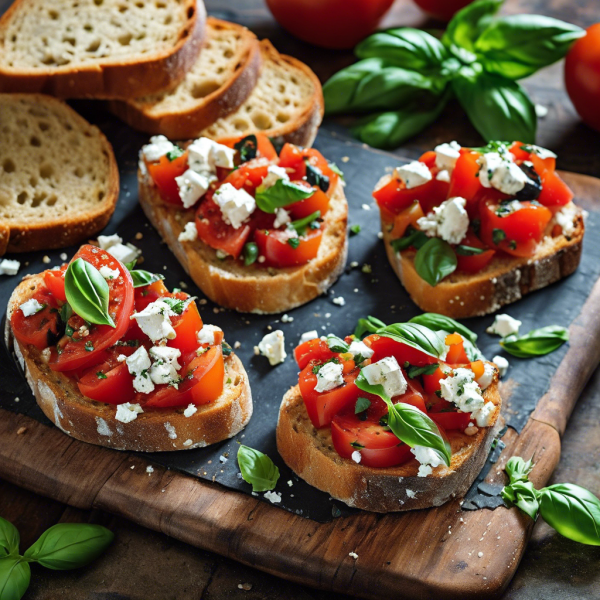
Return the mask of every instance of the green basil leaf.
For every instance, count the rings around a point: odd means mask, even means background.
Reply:
[[[467,73],[467,76],[459,76],[452,80],[452,86],[461,105],[467,114],[471,122],[486,141],[500,139],[515,139],[522,140],[526,143],[533,143],[535,139],[537,120],[534,105],[523,88],[518,83],[498,75],[483,73],[476,75]]]
[[[447,316],[435,313],[424,313],[410,319],[409,323],[415,323],[426,327],[434,331],[443,331],[451,333],[458,333],[466,339],[475,344],[478,338],[477,334],[457,321]]]
[[[361,339],[365,334],[370,333],[375,333],[380,329],[387,326],[382,321],[372,316],[368,316],[367,318],[360,318],[356,326],[353,334],[356,338]]]
[[[246,482],[251,484],[254,492],[262,492],[269,491],[274,489],[280,476],[279,469],[267,455],[257,450],[244,445],[240,445],[237,456],[238,464],[243,478]]]
[[[296,220],[289,223],[289,226],[296,230],[296,231],[300,237],[305,234],[308,227],[314,222],[319,220],[321,216],[321,211],[315,211],[315,212],[302,219]]]
[[[90,323],[100,325],[108,325],[114,328],[116,324],[108,313],[109,295],[109,287],[105,279],[93,265],[79,258],[69,264],[65,274],[65,291],[67,300],[74,312]]]
[[[47,568],[55,570],[63,570],[81,567],[90,563],[106,550],[114,538],[114,534],[103,526],[83,523],[59,523],[46,530],[34,544],[25,552],[24,557],[36,562]]]
[[[71,307],[67,301],[61,308],[60,313],[60,317],[62,322],[66,324],[71,316],[73,312],[72,308]]]
[[[518,481],[503,488],[501,495],[507,506],[516,506],[521,510],[530,516],[533,520],[537,519],[539,508],[538,492],[530,481]]]
[[[448,52],[440,41],[428,33],[417,29],[404,27],[391,29],[373,34],[358,44],[354,51],[357,57],[361,59],[374,58],[382,58],[397,66],[418,71],[439,68],[444,60],[448,57]]]
[[[520,457],[514,456],[509,459],[506,465],[505,470],[508,475],[511,484],[515,483],[519,481],[526,482],[534,466],[532,459],[525,461]]]
[[[406,369],[408,377],[411,379],[413,379],[422,375],[430,375],[434,373],[439,368],[439,363],[434,363],[429,365],[421,366],[417,366],[411,365]]]
[[[402,237],[391,241],[391,245],[395,252],[400,252],[412,246],[419,249],[426,244],[429,239],[422,231],[416,229],[409,225]]]
[[[340,168],[333,162],[328,162],[330,170],[337,174],[342,180],[343,181],[344,179],[344,175]]]
[[[443,279],[455,271],[457,267],[457,258],[450,244],[438,238],[432,238],[417,251],[414,260],[414,265],[418,275],[430,285],[435,286]]]
[[[476,60],[475,51],[475,43],[481,34],[491,22],[493,17],[502,5],[504,0],[477,0],[456,13],[450,22],[442,38],[442,42],[451,52],[465,63],[470,63]]]
[[[499,342],[503,349],[512,355],[521,358],[526,358],[546,355],[556,350],[569,340],[569,335],[568,330],[560,326],[548,326],[542,328],[533,330],[522,336],[510,335]]]
[[[356,402],[355,407],[355,414],[359,414],[367,410],[371,405],[371,401],[368,399],[364,397],[359,397]]]
[[[3,556],[13,554],[17,554],[19,550],[20,536],[18,530],[12,523],[0,517],[0,558]]]
[[[249,242],[244,245],[243,251],[244,265],[248,266],[256,262],[259,253],[257,244],[253,242]]]
[[[262,190],[260,185],[257,189],[255,199],[258,208],[264,212],[273,214],[277,208],[283,207],[310,197],[314,194],[315,190],[307,187],[294,184],[286,180],[278,179],[274,185]]]
[[[487,251],[486,249],[478,248],[460,244],[456,246],[455,245],[454,250],[457,255],[468,256],[479,255]]]
[[[337,353],[346,353],[349,349],[349,345],[345,341],[338,337],[330,333],[327,337],[327,343],[330,350]]]
[[[483,66],[487,71],[501,75],[510,79],[519,79],[531,75],[541,68],[549,65],[564,57],[574,42],[585,34],[584,30],[578,27],[553,18],[537,15],[518,14],[498,18],[482,33],[475,43],[475,50]]]
[[[131,272],[134,268],[137,262],[137,259],[135,259],[127,263],[124,263],[126,268]]]
[[[240,158],[240,162],[243,163],[256,158],[258,151],[258,144],[256,136],[257,135],[251,134],[240,140],[234,144],[234,149],[238,151]]]
[[[562,535],[574,541],[589,545],[600,546],[600,501],[594,494],[579,486],[572,484],[556,484],[539,490],[540,513],[546,522]]]
[[[180,147],[176,146],[173,149],[166,153],[166,155],[167,159],[171,162],[183,155],[184,151]]]
[[[180,316],[185,310],[186,306],[186,301],[176,298],[164,297],[160,299],[169,306],[173,312]]]
[[[357,235],[359,234],[361,230],[361,226],[359,224],[355,224],[349,227],[349,231],[351,236]]]
[[[8,556],[0,559],[0,598],[3,600],[20,600],[28,589],[30,581],[30,568],[28,563],[23,561],[22,557],[18,556]]]
[[[397,323],[380,328],[375,333],[407,345],[429,355],[439,359],[445,355],[446,349],[444,342],[436,333],[429,328],[420,324],[414,323]]]
[[[163,275],[151,273],[147,271],[137,269],[139,270],[131,270],[130,272],[133,282],[133,288],[143,287],[160,280],[164,279]]]

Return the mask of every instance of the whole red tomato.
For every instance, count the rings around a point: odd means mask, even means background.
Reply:
[[[267,0],[267,4],[274,17],[280,25],[302,40],[323,47],[340,49],[353,47],[365,37],[373,31],[383,16],[387,12],[394,0]]]
[[[415,0],[415,3],[424,11],[436,19],[444,21],[450,21],[454,14],[467,5],[469,4],[474,0]]]
[[[596,130],[600,131],[600,22],[588,28],[586,35],[578,40],[573,46],[567,55],[565,63],[565,81],[568,94],[582,120]]]

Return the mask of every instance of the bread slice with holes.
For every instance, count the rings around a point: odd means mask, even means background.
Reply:
[[[451,499],[464,496],[485,464],[493,441],[501,428],[502,420],[500,416],[501,404],[496,371],[493,382],[483,393],[485,401],[492,401],[496,408],[491,418],[489,427],[481,428],[474,435],[469,436],[458,430],[449,431],[448,436],[452,451],[451,463],[449,467],[442,465],[434,469],[432,474],[425,477],[418,477],[419,464],[416,459],[395,467],[383,468],[372,468],[339,456],[333,446],[330,427],[316,429],[310,420],[298,386],[291,388],[282,399],[276,433],[278,451],[288,466],[300,477],[310,484],[352,507],[380,513],[395,512],[439,506]]]
[[[178,84],[196,61],[205,33],[205,9],[201,0],[16,0],[0,20],[0,92],[41,92],[65,98],[131,98],[153,93]]]
[[[119,175],[112,147],[100,130],[90,124],[63,102],[49,96],[21,94],[0,94],[0,129],[2,136],[0,147],[0,231],[8,231],[8,239],[4,249],[8,252],[20,252],[65,247],[83,241],[105,227],[114,211],[119,192]]]
[[[147,173],[138,172],[139,188],[139,201],[146,215],[186,271],[206,296],[221,306],[243,312],[266,314],[283,312],[304,304],[327,291],[340,275],[346,263],[348,244],[347,230],[348,206],[340,180],[331,196],[329,208],[324,218],[324,230],[317,256],[304,265],[276,269],[261,267],[259,263],[246,266],[230,257],[219,260],[216,250],[198,239],[192,242],[182,242],[178,239],[187,222],[194,222],[195,209],[184,209],[165,203]]]
[[[33,346],[24,346],[13,337],[10,325],[11,314],[35,293],[36,289],[44,284],[43,275],[27,276],[13,292],[8,304],[5,334],[5,340],[8,348],[14,351],[38,404],[48,418],[65,433],[84,442],[120,450],[151,452],[181,450],[202,447],[230,438],[243,429],[251,418],[253,409],[252,398],[247,374],[239,358],[233,352],[225,358],[224,391],[216,401],[197,407],[197,411],[191,416],[184,416],[185,407],[147,410],[128,423],[116,420],[116,406],[90,400],[81,394],[75,381],[61,372],[52,371],[44,360],[41,352]]]
[[[261,56],[258,41],[252,32],[242,26],[210,17],[207,20],[206,42],[198,58],[179,85],[172,90],[127,101],[112,101],[109,106],[111,110],[133,128],[152,134],[162,134],[171,139],[185,139],[206,128],[219,119],[225,117],[239,108],[252,92],[260,73]]]
[[[548,226],[547,232],[533,257],[495,256],[486,268],[475,274],[454,272],[433,287],[419,276],[414,265],[415,250],[409,249],[397,253],[391,245],[391,231],[389,225],[382,219],[383,238],[389,262],[411,298],[423,311],[439,313],[458,319],[493,313],[503,306],[519,300],[522,296],[545,287],[573,273],[579,265],[585,228],[582,211],[571,202],[568,208],[572,211],[573,232],[568,235],[561,233],[555,236],[550,235],[557,224],[555,217]]]

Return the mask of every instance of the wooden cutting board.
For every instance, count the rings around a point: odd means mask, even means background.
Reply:
[[[498,597],[516,571],[532,527],[532,521],[515,509],[462,511],[458,499],[438,508],[401,514],[380,515],[363,512],[322,524],[279,509],[253,497],[155,465],[151,476],[145,471],[149,463],[140,457],[81,443],[26,416],[0,409],[0,477],[41,494],[82,509],[98,508],[132,520],[193,545],[222,554],[269,573],[307,585],[368,598],[451,598]],[[570,325],[570,345],[546,392],[519,435],[511,428],[503,438],[506,447],[485,480],[489,483],[503,483],[502,469],[510,456],[535,457],[536,466],[530,478],[538,488],[547,482],[559,459],[561,437],[581,390],[600,361],[600,282],[596,282],[578,317]],[[581,205],[589,210],[600,210],[600,179],[563,173]],[[512,394],[510,379],[502,391],[505,398]]]

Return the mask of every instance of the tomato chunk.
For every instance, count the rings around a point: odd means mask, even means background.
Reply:
[[[41,350],[55,343],[61,329],[61,324],[58,305],[55,296],[46,289],[40,289],[31,297],[44,307],[35,314],[25,317],[20,307],[14,310],[11,316],[11,327],[16,338],[22,345],[32,345]]]
[[[318,363],[325,362],[334,356],[334,354],[330,349],[326,341],[317,338],[315,339],[309,340],[297,346],[294,351],[294,357],[300,369],[304,369],[308,363],[312,360]]]
[[[68,265],[63,265],[60,270],[48,270],[44,272],[44,282],[50,293],[59,301],[66,302],[64,275]]]
[[[496,252],[495,250],[489,249],[479,239],[470,228],[461,242],[462,246],[484,250],[484,253],[467,255],[461,254],[458,250],[456,251],[458,266],[458,270],[467,273],[476,273],[484,269],[492,260]]]
[[[99,402],[118,405],[133,400],[136,392],[133,387],[133,377],[130,373],[126,364],[122,363],[112,369],[108,362],[93,368],[79,380],[78,385],[80,392],[86,397]]]
[[[318,229],[314,230],[308,229],[305,235],[299,238],[291,238],[289,231],[271,230],[257,230],[255,233],[255,241],[258,247],[259,255],[265,257],[264,265],[282,268],[304,264],[316,257],[321,243],[322,235],[322,230]],[[297,240],[295,248],[288,241],[292,239]]]
[[[145,161],[146,166],[150,176],[158,188],[160,196],[165,202],[179,206],[183,206],[179,193],[179,189],[175,178],[182,175],[188,169],[188,154],[187,151],[180,156],[171,161],[165,154],[156,162]]]
[[[470,413],[464,413],[453,411],[432,413],[430,415],[436,424],[447,430],[458,429],[462,430],[466,429],[471,419]]]
[[[374,334],[365,338],[365,344],[368,339],[374,354],[370,361],[375,362],[387,356],[394,356],[402,367],[406,361],[415,366],[422,366],[438,362],[438,359],[412,347],[388,338]]]

